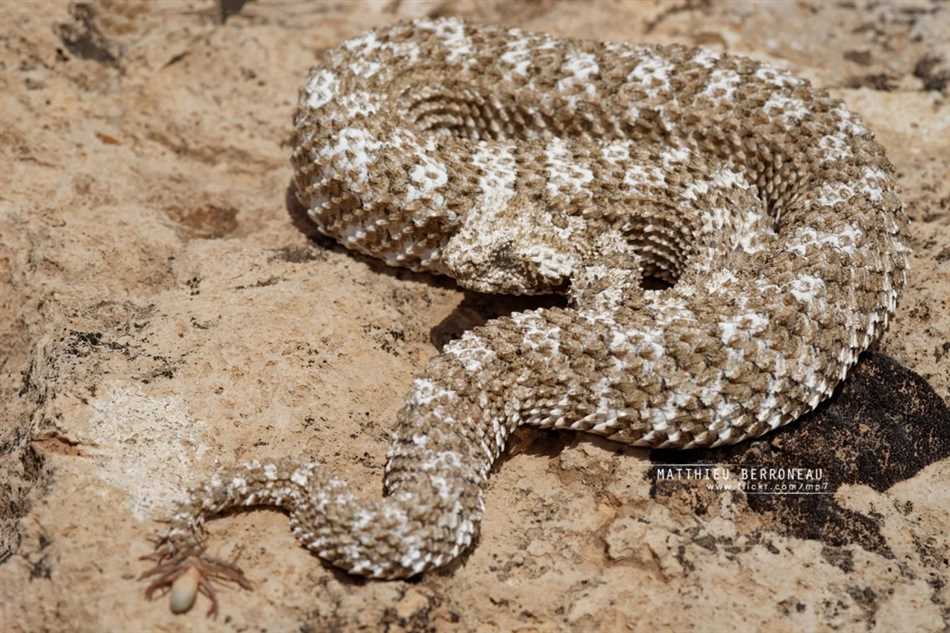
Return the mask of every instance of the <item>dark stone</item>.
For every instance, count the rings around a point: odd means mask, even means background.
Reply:
[[[852,89],[867,88],[878,91],[890,92],[896,90],[898,86],[898,77],[885,73],[871,73],[867,74],[849,77],[846,81],[845,86]]]
[[[923,81],[925,91],[945,92],[947,88],[948,82],[950,82],[950,69],[942,68],[946,66],[943,59],[940,55],[932,54],[927,54],[917,62],[913,71],[913,75]]]
[[[843,53],[844,59],[863,66],[869,66],[873,60],[870,51],[866,50],[848,50]]]
[[[832,397],[807,416],[759,440],[721,448],[690,451],[653,450],[650,460],[657,464],[729,464],[733,470],[756,467],[821,469],[822,481],[827,483],[825,494],[773,495],[747,494],[749,508],[762,516],[772,529],[794,537],[819,540],[829,546],[854,544],[889,557],[893,556],[879,531],[879,520],[844,509],[835,502],[833,492],[843,484],[864,484],[880,492],[913,476],[925,467],[950,455],[950,410],[924,379],[886,355],[866,352]],[[696,486],[694,481],[654,481],[650,494],[660,498]],[[708,499],[687,492],[682,498],[708,504]]]
[[[243,8],[247,1],[248,0],[218,0],[218,19],[221,24],[224,24],[230,16],[239,14]]]
[[[65,48],[73,55],[80,58],[94,61],[107,66],[119,67],[119,62],[121,55],[121,46],[110,40],[102,33],[96,23],[96,12],[93,5],[85,2],[71,2],[68,10],[73,21],[56,24],[54,30]]]

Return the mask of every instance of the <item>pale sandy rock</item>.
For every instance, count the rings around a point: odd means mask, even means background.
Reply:
[[[146,538],[186,483],[198,483],[221,464],[261,455],[315,455],[367,495],[377,495],[392,421],[415,375],[434,353],[435,327],[449,320],[464,294],[443,280],[384,268],[320,241],[311,244],[286,208],[291,111],[315,51],[378,25],[431,10],[569,36],[635,41],[701,43],[783,65],[829,89],[865,118],[896,165],[908,211],[914,257],[905,295],[881,349],[924,377],[942,399],[950,388],[950,135],[945,73],[950,10],[934,2],[728,3],[684,9],[684,3],[543,2],[333,3],[260,0],[221,23],[212,2],[95,2],[98,47],[69,49],[56,25],[77,23],[66,3],[29,0],[0,7],[0,23],[11,25],[0,42],[0,390],[0,617],[10,631],[209,630],[577,631],[600,630],[940,631],[950,617],[948,461],[945,457],[887,485],[847,484],[832,499],[858,523],[872,525],[881,548],[787,534],[745,497],[684,489],[669,497],[652,493],[648,452],[546,433],[534,436],[492,476],[480,542],[459,564],[412,582],[367,583],[336,574],[296,545],[281,514],[265,511],[242,513],[210,524],[212,554],[240,558],[255,591],[222,590],[222,615],[205,621],[205,602],[185,616],[171,616],[166,601],[144,602],[140,556],[150,551]],[[917,65],[929,54],[944,57],[926,70]]]

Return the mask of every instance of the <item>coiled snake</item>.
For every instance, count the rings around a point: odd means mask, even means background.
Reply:
[[[321,558],[353,574],[382,578],[406,577],[448,563],[473,542],[484,509],[483,487],[512,430],[521,425],[579,430],[637,446],[690,448],[738,442],[790,423],[828,397],[862,352],[884,332],[905,281],[908,251],[900,236],[905,220],[890,164],[869,131],[843,104],[801,79],[746,58],[683,47],[576,41],[444,19],[409,22],[368,33],[324,53],[302,91],[294,123],[294,190],[320,230],[352,249],[400,266],[450,275],[465,289],[516,294],[568,293],[569,307],[531,310],[492,320],[446,346],[411,387],[386,462],[384,499],[355,499],[345,483],[317,464],[291,460],[245,464],[222,471],[192,493],[156,546],[149,593],[171,586],[173,610],[188,609],[198,590],[213,598],[213,580],[247,581],[234,566],[205,556],[201,527],[205,519],[229,508],[263,504],[288,510],[295,536]]]

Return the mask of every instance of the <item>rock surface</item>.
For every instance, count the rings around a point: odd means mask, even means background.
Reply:
[[[950,456],[950,410],[923,379],[886,356],[872,352],[866,353],[832,398],[795,423],[778,430],[762,440],[712,450],[680,451],[653,451],[649,458],[660,468],[682,465],[714,464],[726,467],[735,475],[744,475],[746,485],[764,485],[764,491],[746,489],[748,510],[760,515],[767,528],[786,535],[820,541],[849,559],[849,550],[839,548],[854,544],[888,558],[896,557],[882,531],[882,516],[853,510],[845,500],[854,487],[866,487],[868,492],[884,493],[900,482],[911,478],[927,466]],[[657,499],[682,497],[695,514],[703,514],[716,498],[681,476],[666,480],[653,477],[652,496]],[[927,573],[940,573],[941,558],[921,561],[939,565]],[[897,510],[909,515],[913,512],[913,502],[908,500],[906,506]],[[803,494],[767,494],[773,492],[794,492]]]
[[[362,3],[306,1],[116,0],[76,3],[25,0],[0,6],[0,192],[0,619],[4,630],[420,631],[737,630],[942,631],[950,618],[950,558],[946,396],[950,387],[950,45],[950,4],[925,0],[806,2],[507,2],[378,0]],[[255,510],[210,523],[212,553],[237,556],[255,585],[253,593],[222,592],[222,617],[206,622],[201,605],[186,616],[172,616],[164,601],[147,603],[138,581],[149,535],[187,487],[221,464],[258,456],[313,454],[370,495],[378,495],[389,427],[412,378],[441,343],[485,317],[519,304],[464,295],[448,281],[387,268],[316,239],[286,202],[290,120],[298,88],[318,49],[397,18],[447,14],[577,37],[700,44],[783,64],[845,100],[873,128],[900,172],[915,254],[908,290],[880,350],[896,360],[870,353],[832,403],[767,441],[700,456],[649,453],[570,435],[525,433],[491,483],[480,544],[457,565],[412,582],[366,583],[337,574],[296,545],[281,514]],[[656,462],[692,460],[827,467],[834,494],[793,499],[655,483]]]

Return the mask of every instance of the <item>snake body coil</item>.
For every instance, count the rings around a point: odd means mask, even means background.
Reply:
[[[519,425],[580,430],[638,446],[691,448],[738,442],[791,422],[829,396],[862,352],[884,332],[905,281],[908,252],[900,234],[905,221],[890,164],[868,130],[840,101],[787,73],[745,58],[683,47],[577,41],[441,19],[402,24],[365,34],[325,53],[301,92],[293,143],[294,191],[320,229],[350,248],[399,266],[448,274],[464,287],[481,291],[529,294],[567,292],[571,307],[526,311],[490,321],[448,345],[411,387],[386,464],[385,499],[357,501],[344,483],[310,462],[249,463],[221,473],[194,494],[157,550],[156,559],[187,568],[204,518],[234,505],[271,504],[288,509],[297,538],[323,558],[351,573],[383,578],[408,576],[449,562],[472,543],[483,509],[483,486],[510,433]]]

